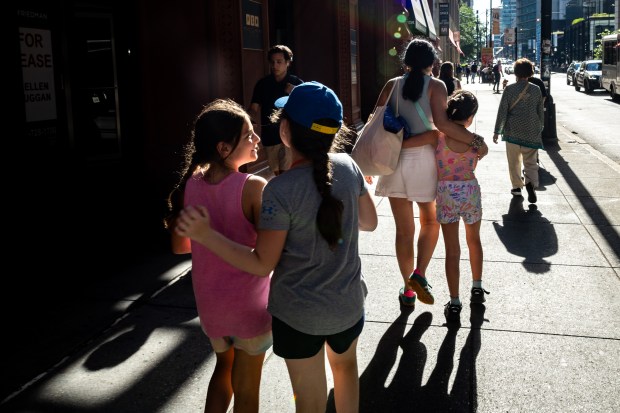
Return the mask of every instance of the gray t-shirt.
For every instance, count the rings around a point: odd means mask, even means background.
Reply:
[[[364,315],[364,301],[367,294],[367,288],[361,272],[361,262],[358,252],[358,198],[368,191],[363,174],[347,153],[330,154],[333,170],[333,195],[344,202],[342,242],[333,252],[316,228],[316,216],[321,199],[312,176],[312,166],[297,167],[271,179],[264,189],[259,229],[288,231],[284,249],[272,276],[268,306],[268,311],[275,317],[301,332],[314,335],[329,335],[341,332],[355,325]]]

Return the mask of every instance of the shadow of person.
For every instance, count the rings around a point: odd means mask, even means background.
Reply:
[[[449,381],[454,365],[454,357],[457,335],[460,328],[460,323],[447,323],[447,333],[438,351],[436,364],[433,369],[426,384],[422,388],[418,403],[416,403],[416,411],[429,412],[441,412],[452,411],[450,407],[451,403],[448,389]]]
[[[450,411],[462,411],[473,412],[477,411],[478,404],[477,397],[477,376],[476,361],[481,348],[481,328],[484,322],[490,321],[484,318],[486,307],[482,304],[470,304],[470,319],[471,327],[464,345],[460,352],[459,361],[454,381],[450,395]]]
[[[526,211],[523,206],[523,196],[514,196],[511,200],[507,214],[502,215],[502,223],[493,222],[493,226],[498,237],[510,254],[525,258],[522,263],[527,272],[538,273],[545,273],[550,271],[550,263],[543,258],[557,254],[558,248],[558,240],[553,224],[543,216],[535,204],[530,204]]]
[[[546,191],[546,186],[552,185],[556,183],[557,179],[555,176],[542,167],[539,167],[539,184],[536,190],[537,192],[542,191]]]
[[[160,311],[160,315],[146,320],[129,316],[124,317],[119,323],[123,323],[124,331],[98,346],[85,360],[84,367],[91,371],[112,368],[123,363],[137,353],[146,342],[154,331],[158,329],[174,327],[189,331],[201,338],[202,333],[199,327],[184,327],[185,323],[197,317],[196,309],[192,307],[185,311],[181,310],[172,312],[162,307],[152,306],[152,312]],[[191,277],[186,276],[168,288],[166,294],[183,294],[187,296],[193,293],[191,281]],[[206,352],[205,357],[210,355]]]
[[[420,340],[432,323],[432,314],[428,312],[421,313],[415,320],[410,330],[404,335],[407,326],[406,321],[412,310],[401,306],[401,314],[386,331],[379,341],[373,357],[360,377],[360,412],[375,413],[403,412],[403,406],[409,406],[416,401],[420,388],[427,354],[426,347]],[[328,412],[335,412],[332,401],[328,406]],[[403,353],[398,361],[399,348]],[[330,393],[330,400],[333,400],[333,389]]]

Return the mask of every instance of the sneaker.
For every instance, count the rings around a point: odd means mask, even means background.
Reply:
[[[460,322],[460,314],[462,309],[462,305],[451,304],[450,300],[445,306],[444,309],[444,314],[446,318],[447,322],[461,323]]]
[[[419,274],[415,272],[410,275],[409,280],[409,284],[412,289],[416,292],[419,298],[422,303],[431,305],[434,304],[434,297],[432,293],[432,289],[431,285],[427,282],[426,278]]]
[[[481,304],[485,302],[486,301],[485,294],[490,294],[489,291],[482,289],[484,288],[473,287],[471,290],[471,303],[477,304]]]
[[[410,290],[404,291],[404,287],[402,287],[399,292],[399,300],[403,306],[415,308],[416,297],[416,293],[412,290]]]
[[[521,188],[514,188],[511,190],[511,194],[514,196],[521,196]]]
[[[537,194],[536,196],[535,190],[531,182],[529,182],[526,184],[526,188],[528,195],[528,202],[532,203],[536,203],[537,201]]]

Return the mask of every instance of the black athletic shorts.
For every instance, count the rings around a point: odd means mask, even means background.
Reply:
[[[352,327],[342,332],[331,335],[312,335],[301,332],[297,330],[275,317],[272,318],[273,351],[277,356],[287,359],[300,359],[312,357],[318,353],[326,342],[334,352],[341,354],[347,351],[353,342],[362,332],[365,320],[363,315],[362,318]]]

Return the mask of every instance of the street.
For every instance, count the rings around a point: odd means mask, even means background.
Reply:
[[[586,94],[583,90],[576,92],[574,86],[566,84],[566,74],[553,72],[551,78],[550,93],[553,98],[556,109],[556,126],[565,128],[590,145],[595,149],[615,162],[620,165],[619,119],[620,115],[620,103],[612,101],[608,92],[602,89],[595,90],[590,94]]]

